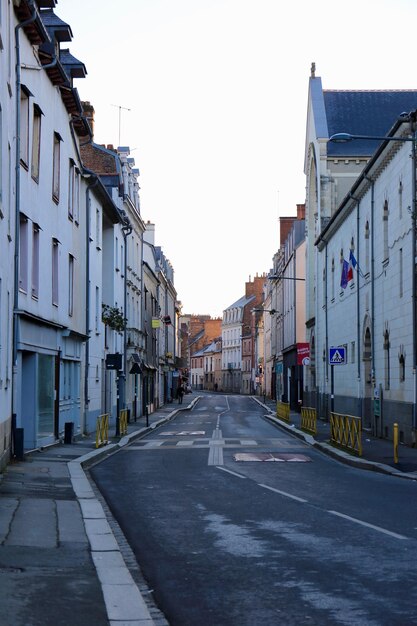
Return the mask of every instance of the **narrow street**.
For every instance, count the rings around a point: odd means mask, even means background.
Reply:
[[[327,457],[263,419],[264,409],[248,397],[204,394],[192,411],[179,414],[174,420],[92,468],[90,472],[132,548],[158,606],[171,626],[205,623],[214,626],[267,624],[330,624],[353,625],[417,624],[414,596],[409,591],[409,581],[413,579],[417,554],[415,483],[351,468]]]

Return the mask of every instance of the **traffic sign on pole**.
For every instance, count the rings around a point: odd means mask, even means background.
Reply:
[[[337,346],[339,347],[335,347],[329,348],[329,364],[332,365],[341,365],[346,363],[346,348],[343,346]]]

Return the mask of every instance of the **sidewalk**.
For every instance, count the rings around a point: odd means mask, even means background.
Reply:
[[[142,577],[134,557],[117,524],[106,517],[106,504],[90,482],[84,469],[157,426],[173,418],[178,411],[190,409],[198,398],[193,394],[185,396],[183,404],[168,404],[148,417],[148,428],[144,417],[128,425],[128,434],[122,438],[115,438],[115,419],[109,426],[109,445],[96,449],[95,433],[71,444],[59,444],[26,454],[24,461],[11,463],[0,477],[0,625],[8,626],[167,626],[166,620],[154,604],[151,593]]]
[[[8,626],[167,626],[167,622],[153,602],[151,593],[142,577],[134,556],[112,516],[106,516],[107,506],[85,473],[91,465],[116,452],[131,441],[173,418],[179,412],[191,409],[200,397],[195,393],[185,396],[183,404],[168,404],[149,416],[147,425],[144,417],[128,425],[128,434],[122,438],[115,438],[115,419],[110,425],[109,444],[96,450],[95,435],[67,444],[59,444],[25,455],[25,461],[11,463],[0,477],[0,625]],[[417,449],[400,446],[398,466],[394,464],[392,443],[365,434],[363,438],[363,455],[360,459],[329,444],[329,423],[319,420],[316,438],[300,431],[300,415],[292,412],[290,425],[275,418],[275,402],[251,397],[265,409],[267,418],[285,430],[344,462],[363,469],[374,470],[417,481]]]
[[[400,444],[398,448],[398,463],[394,463],[394,449],[392,441],[375,437],[367,432],[362,432],[362,456],[359,457],[339,449],[330,444],[330,426],[329,422],[317,419],[317,433],[314,437],[301,430],[301,413],[291,411],[290,418],[290,425],[276,418],[276,401],[267,399],[263,403],[263,398],[253,397],[256,401],[267,409],[269,419],[286,430],[303,439],[308,443],[339,460],[359,468],[381,472],[409,479],[417,480],[417,449]]]

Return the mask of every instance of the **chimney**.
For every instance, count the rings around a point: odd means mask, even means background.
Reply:
[[[305,218],[305,204],[297,204],[297,220],[304,220]]]
[[[84,101],[83,100],[82,105],[83,112],[88,122],[91,129],[92,137],[94,137],[94,115],[95,113],[94,108],[89,101]]]

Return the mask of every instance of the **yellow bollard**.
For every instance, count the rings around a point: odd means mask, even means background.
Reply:
[[[399,460],[398,457],[398,424],[394,422],[393,429],[393,434],[394,454],[394,463],[397,464]]]

